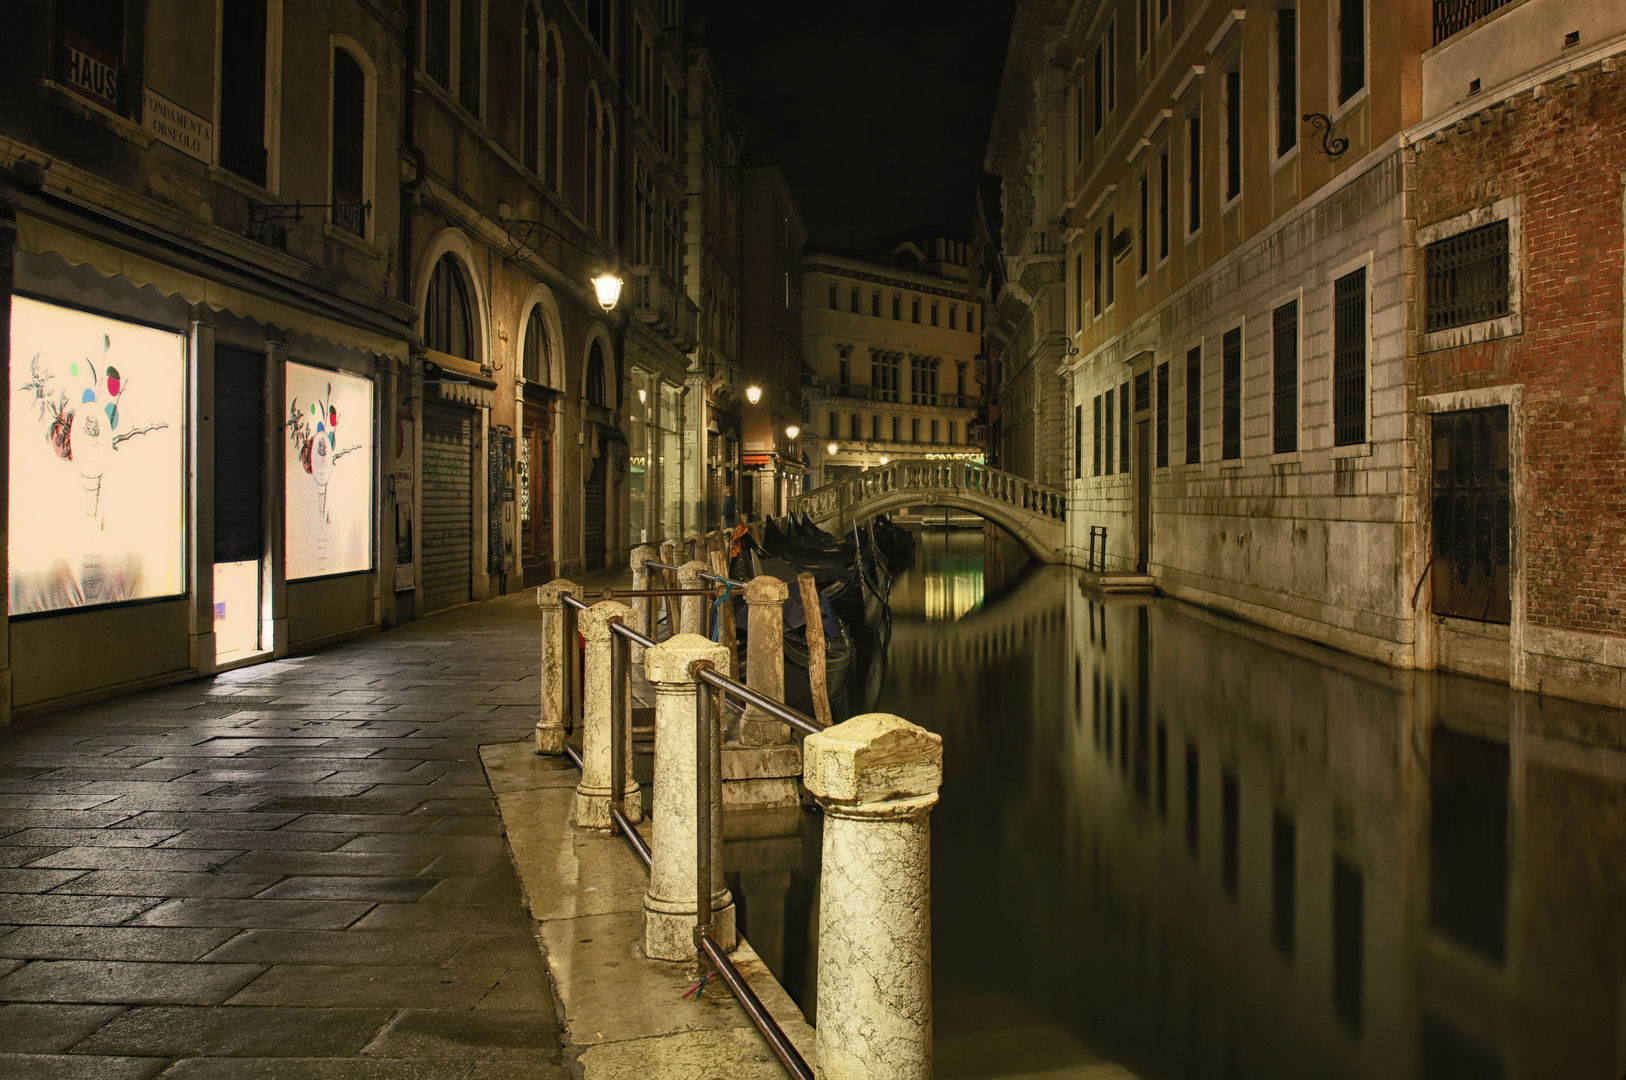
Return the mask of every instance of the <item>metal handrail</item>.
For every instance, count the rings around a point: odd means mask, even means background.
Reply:
[[[695,934],[696,958],[703,976],[709,964],[720,975],[793,1080],[815,1080],[814,1072],[717,941],[712,933],[713,816],[720,813],[721,745],[716,697],[731,696],[744,700],[808,735],[823,730],[814,720],[714,670],[709,662],[701,661],[690,670],[696,677],[696,807],[697,903]],[[627,695],[620,690],[630,682],[630,646],[659,647],[657,642],[615,619],[609,621],[611,633],[611,778],[610,814],[615,830],[619,831],[647,870],[652,868],[651,848],[625,813],[626,753],[630,730]],[[575,622],[588,606],[567,593],[561,598],[565,633],[561,635],[566,716],[575,716],[581,703],[575,702]],[[579,770],[585,767],[580,754],[566,741],[564,751]]]
[[[746,583],[738,581],[726,577],[703,572],[701,572],[696,575],[703,579],[717,582],[738,589],[742,589],[746,587]]]

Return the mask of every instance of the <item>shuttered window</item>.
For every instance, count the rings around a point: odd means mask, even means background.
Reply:
[[[334,55],[333,88],[332,146],[333,224],[359,235],[365,235],[364,158],[366,131],[366,83],[364,73],[355,58],[345,49],[336,49]]]
[[[1367,296],[1366,271],[1364,267],[1336,280],[1334,287],[1334,443],[1339,446],[1359,444],[1367,441]]]
[[[1273,453],[1286,453],[1298,450],[1299,409],[1298,306],[1296,300],[1276,309],[1273,314],[1273,376],[1274,386],[1273,415]]]
[[[425,343],[428,348],[466,359],[472,359],[472,341],[468,295],[462,274],[454,256],[446,253],[437,263],[431,275],[427,294],[425,318]]]
[[[265,144],[265,110],[267,27],[267,0],[234,0],[223,5],[221,27],[220,126],[220,163],[222,167],[263,187],[267,181],[267,154]]]
[[[1197,464],[1201,462],[1202,408],[1202,352],[1199,346],[1189,349],[1186,357],[1185,402],[1185,464]]]
[[[473,478],[475,474],[473,435],[474,413],[468,409],[428,401],[423,411],[422,578],[425,611],[432,611],[466,602],[471,598],[472,552]]]

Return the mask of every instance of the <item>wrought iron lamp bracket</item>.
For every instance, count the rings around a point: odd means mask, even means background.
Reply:
[[[539,252],[540,240],[533,246],[533,238],[545,239],[550,237],[570,246],[587,255],[602,258],[602,254],[594,251],[571,239],[557,229],[543,222],[529,219],[505,219],[503,223],[509,241],[515,249],[503,257],[505,267]]]
[[[1311,124],[1313,131],[1319,131],[1321,135],[1323,153],[1330,159],[1337,159],[1348,149],[1349,141],[1346,137],[1332,137],[1333,119],[1326,113],[1304,113],[1301,120]]]
[[[261,240],[266,225],[274,221],[303,221],[303,210],[330,209],[340,205],[353,206],[354,204],[331,202],[327,204],[306,204],[297,200],[292,203],[263,203],[251,200],[248,204],[249,220],[246,234],[250,239]],[[372,204],[370,200],[359,207],[364,220],[371,212]]]

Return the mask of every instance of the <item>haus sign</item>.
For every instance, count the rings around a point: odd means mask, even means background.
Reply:
[[[62,83],[91,102],[110,111],[117,111],[119,64],[118,57],[70,33],[65,33],[61,75]]]
[[[192,157],[207,164],[213,164],[213,124],[149,88],[144,88],[142,120],[145,129],[163,141]]]

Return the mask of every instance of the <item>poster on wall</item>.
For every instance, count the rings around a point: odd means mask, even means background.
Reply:
[[[366,378],[291,362],[286,365],[286,572],[289,580],[371,570],[373,426],[373,383]]]
[[[9,515],[10,613],[17,616],[184,594],[186,348],[185,336],[15,296],[12,300],[10,379],[11,402]]]

